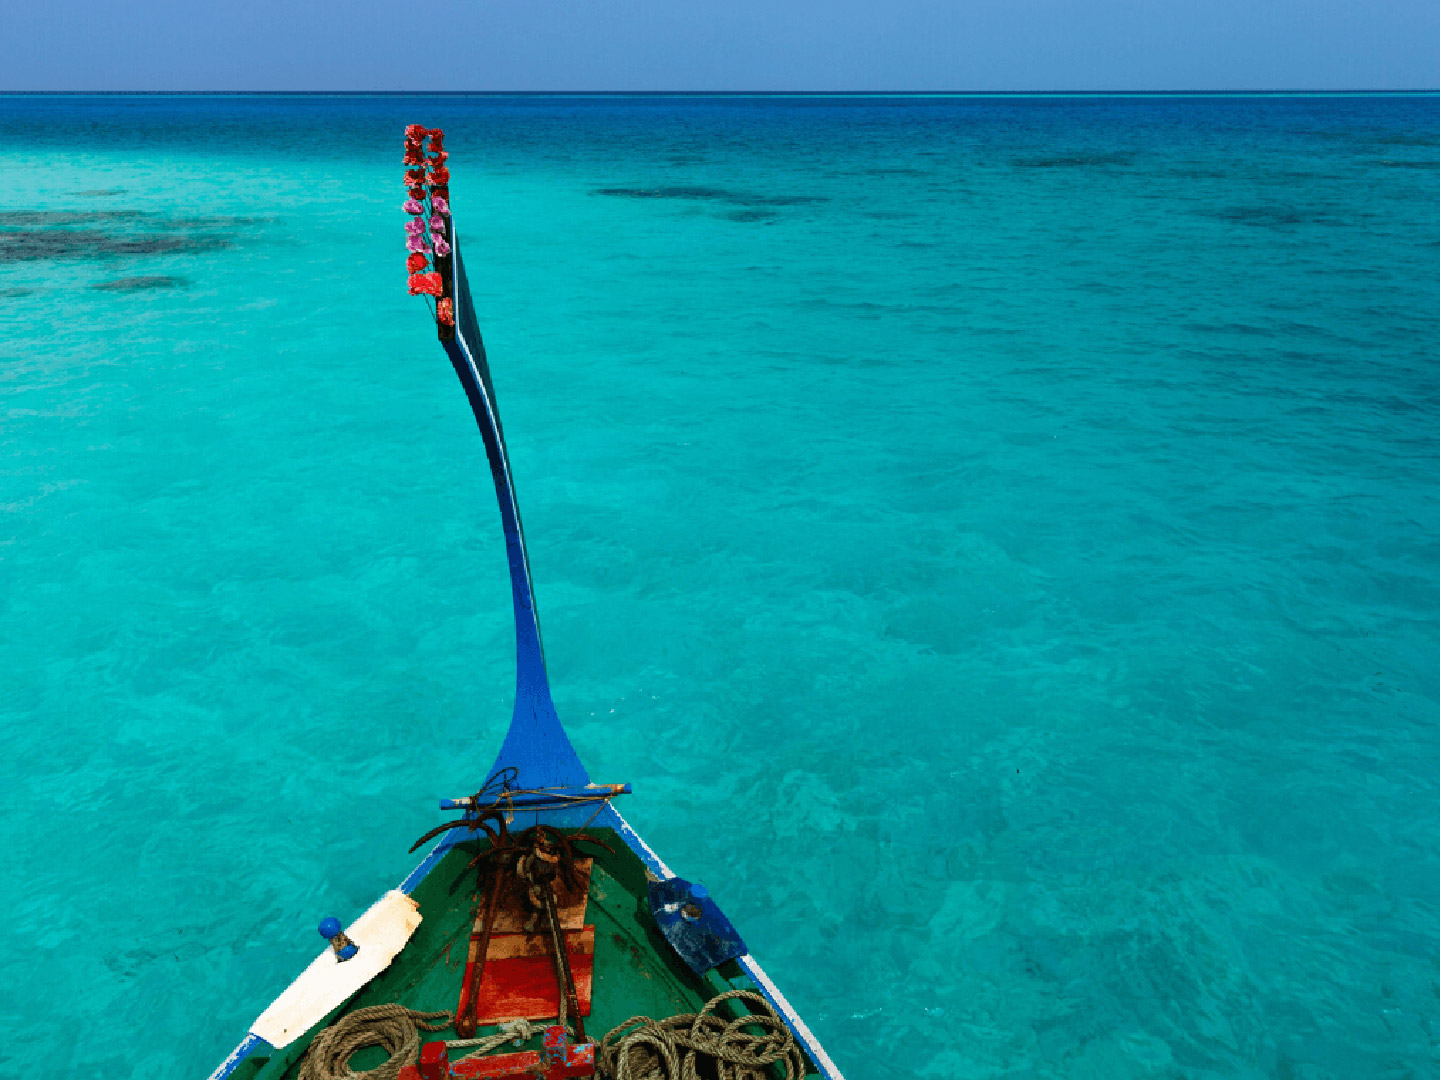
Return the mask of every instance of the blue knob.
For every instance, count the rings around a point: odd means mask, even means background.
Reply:
[[[358,946],[353,943],[344,932],[338,919],[332,916],[322,920],[318,927],[319,933],[329,941],[336,954],[338,960],[343,961],[350,959],[358,952]]]
[[[690,887],[690,893],[691,897],[697,900],[703,900],[709,897],[708,889],[702,884],[698,883],[692,883]]]

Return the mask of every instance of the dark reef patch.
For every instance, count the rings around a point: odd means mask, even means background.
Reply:
[[[126,292],[183,287],[189,283],[184,278],[167,275],[148,275],[127,277],[91,285],[92,289],[107,291]]]
[[[12,211],[0,212],[0,228],[22,227],[31,228],[43,228],[119,220],[131,220],[143,218],[145,213],[138,211],[117,210],[111,211],[76,212],[58,211]]]
[[[249,222],[236,218],[200,218],[185,220],[167,219],[146,211],[118,209],[98,211],[51,211],[29,210],[0,212],[0,263],[63,259],[196,253],[232,247],[230,238],[214,230]]]
[[[1440,161],[1424,160],[1407,161],[1403,160],[1380,160],[1373,163],[1379,166],[1389,168],[1402,168],[1424,170],[1440,170]]]
[[[635,198],[678,199],[724,199],[729,193],[722,189],[699,186],[671,186],[652,188],[606,188],[596,189],[593,194],[616,197]]]
[[[230,228],[272,223],[279,219],[273,217],[224,215],[189,218],[174,218],[163,221],[163,227],[174,229],[198,229]],[[158,220],[155,225],[162,225]]]
[[[91,211],[65,210],[34,210],[0,211],[0,263],[37,261],[41,260],[198,253],[229,248],[234,243],[225,230],[267,219],[228,216],[173,218],[142,210],[119,209]]]
[[[814,204],[827,202],[829,198],[822,196],[798,195],[775,195],[769,196],[744,197],[733,200],[746,205],[779,206],[788,206]]]
[[[5,288],[0,288],[0,299],[11,298],[18,298],[34,294],[35,290],[23,287],[9,287]]]
[[[1337,220],[1311,210],[1303,210],[1296,207],[1281,205],[1230,206],[1215,212],[1213,216],[1230,223],[1260,227],[1278,227],[1311,224],[1339,224]]]
[[[1440,136],[1397,133],[1370,136],[1365,140],[1382,145],[1411,146],[1422,146],[1427,147],[1440,146]]]
[[[1129,165],[1133,163],[1136,155],[1132,153],[1113,152],[1082,155],[1067,155],[1012,159],[1011,164],[1016,167],[1027,168],[1079,168],[1099,166]]]
[[[112,189],[89,189],[75,192],[76,196],[88,198],[111,197],[126,193],[126,189],[122,188],[114,188]]]
[[[748,193],[713,187],[680,185],[650,188],[620,187],[595,189],[592,194],[614,197],[641,199],[667,199],[701,201],[715,201],[748,207],[765,207],[803,205],[828,201],[827,197],[804,195],[769,195]]]
[[[1172,177],[1189,180],[1200,179],[1228,179],[1232,174],[1220,168],[1197,166],[1186,166],[1182,165],[1168,168],[1164,170],[1165,174]]]
[[[233,246],[227,238],[214,236],[176,235],[160,233],[121,234],[92,230],[43,229],[19,231],[0,231],[0,263],[22,262],[55,259],[192,253],[219,250]]]

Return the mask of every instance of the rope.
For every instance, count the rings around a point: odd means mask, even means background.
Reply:
[[[568,1029],[569,1012],[572,1007],[575,1013],[574,1024],[575,1033],[582,1042],[585,1038],[583,1022],[580,1016],[578,993],[569,964],[564,934],[560,926],[553,883],[561,868],[562,852],[554,850],[547,833],[537,827],[533,834],[533,848],[517,860],[515,869],[518,877],[527,885],[527,901],[536,912],[527,925],[527,933],[538,918],[544,917],[550,938],[552,959],[558,991],[557,1025]]]
[[[557,1024],[568,1029],[567,1020],[567,1008],[571,994],[570,988],[571,980],[564,936],[560,929],[556,914],[553,892],[545,897],[547,920],[551,936],[551,949],[558,990]],[[580,1023],[577,1008],[577,1024]],[[581,1032],[583,1038],[583,1026]]]
[[[659,1021],[635,1015],[609,1032],[597,1048],[597,1074],[604,1080],[703,1080],[696,1063],[701,1056],[714,1062],[715,1080],[771,1080],[766,1068],[781,1063],[784,1080],[802,1080],[806,1062],[790,1030],[760,994],[735,990],[708,1000],[699,1013],[678,1015]],[[419,1030],[440,1031],[449,1026],[449,1012],[415,1012],[395,1003],[356,1010],[320,1033],[309,1048],[300,1068],[299,1080],[397,1080],[401,1069],[415,1061],[420,1043]],[[481,1058],[512,1039],[517,1045],[534,1036],[536,1028],[523,1018],[506,1022],[498,1033],[484,1038],[448,1040],[447,1046],[475,1050],[462,1061]],[[392,1055],[384,1064],[363,1073],[351,1072],[348,1061],[356,1052],[370,1046],[381,1046]],[[726,1021],[714,1012],[726,1000],[744,1001],[761,1010]]]
[[[299,1074],[299,1080],[397,1080],[401,1069],[415,1061],[420,1045],[419,1029],[438,1032],[450,1026],[451,1013],[445,1011],[433,1012],[412,1011],[399,1004],[383,1004],[357,1010],[345,1016],[319,1034],[308,1049]],[[370,1046],[381,1046],[391,1055],[388,1062],[360,1074],[349,1070],[349,1060],[357,1051]],[[442,1017],[444,1022],[431,1024],[426,1021]]]
[[[536,1029],[524,1017],[503,1023],[500,1031],[493,1035],[481,1038],[453,1040],[446,1041],[448,1047],[464,1049],[475,1048],[475,1052],[459,1060],[466,1061],[488,1054],[508,1041],[513,1041],[517,1046],[534,1036]]]
[[[760,994],[737,990],[724,993],[708,1001],[699,1013],[679,1015],[658,1021],[645,1016],[634,1016],[607,1033],[597,1051],[597,1074],[607,1080],[700,1080],[702,1074],[697,1068],[697,1057],[713,1059],[718,1080],[770,1080],[765,1067],[783,1062],[784,1080],[802,1080],[806,1063],[792,1033]],[[762,1011],[727,1021],[713,1012],[720,1003],[732,999],[758,1006]],[[760,1035],[746,1029],[755,1027],[763,1029]]]

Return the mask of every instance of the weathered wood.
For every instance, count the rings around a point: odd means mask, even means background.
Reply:
[[[554,881],[558,911],[562,929],[569,931],[581,928],[585,923],[585,914],[593,863],[593,859],[576,857],[575,864],[577,887],[569,888],[560,875]],[[526,922],[537,914],[528,904],[525,898],[526,884],[513,874],[504,889],[499,908],[496,912],[492,934],[515,934],[524,932]]]
[[[549,937],[545,934],[495,934],[492,939],[475,1005],[478,1025],[485,1025],[516,1018],[546,1019],[557,1016],[561,989],[557,984]],[[590,1016],[594,971],[595,927],[591,924],[578,931],[565,931],[566,950],[575,982],[581,1016]]]

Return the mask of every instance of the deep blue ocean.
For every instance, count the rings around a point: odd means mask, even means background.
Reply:
[[[408,844],[485,777],[510,713],[513,645],[506,562],[481,440],[422,303],[405,292],[400,136],[410,121],[446,129],[454,204],[511,447],[558,707],[595,780],[635,785],[623,810],[677,872],[704,880],[850,1078],[1435,1078],[1440,1057],[1440,97],[0,97],[0,1020],[4,1077],[204,1077],[318,947],[321,916],[352,917],[414,866]]]

